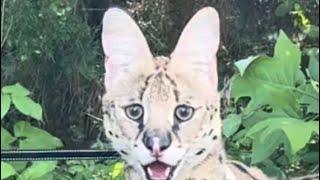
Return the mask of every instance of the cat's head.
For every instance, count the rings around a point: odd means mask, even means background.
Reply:
[[[154,57],[150,51],[147,42],[139,28],[131,17],[121,9],[111,8],[105,13],[103,21],[102,42],[105,55],[105,83],[106,93],[103,98],[104,124],[107,136],[111,141],[113,146],[132,167],[145,179],[168,179],[177,175],[181,167],[196,165],[204,159],[209,153],[213,153],[221,148],[221,123],[219,112],[219,95],[217,89],[218,84],[216,54],[219,46],[219,19],[218,14],[214,8],[208,7],[197,12],[185,27],[173,52],[169,57]]]

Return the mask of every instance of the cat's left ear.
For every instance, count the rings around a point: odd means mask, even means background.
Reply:
[[[206,7],[197,12],[188,23],[184,29],[179,39],[175,49],[171,55],[172,62],[171,63],[175,64],[179,67],[183,64],[189,64],[193,72],[199,77],[205,81],[209,80],[210,84],[216,89],[218,85],[217,66],[216,54],[219,48],[220,36],[219,16],[217,11],[211,7]]]

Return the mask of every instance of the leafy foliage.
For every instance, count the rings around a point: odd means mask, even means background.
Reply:
[[[19,121],[14,124],[13,128],[14,136],[5,128],[1,127],[1,149],[10,149],[16,146],[19,149],[31,149],[35,148],[42,149],[49,148],[51,149],[64,146],[61,140],[53,136],[47,132],[31,125],[31,123],[26,121]],[[1,96],[5,99],[1,99],[1,120],[6,116],[9,110],[11,102],[12,102],[17,110],[23,114],[42,122],[42,109],[40,105],[32,100],[28,95],[30,95],[30,91],[25,88],[18,83],[14,84],[16,85],[4,86],[1,90]],[[17,170],[15,167],[17,164],[13,164],[1,162],[1,170],[4,170],[4,172],[1,171],[1,179],[5,179],[11,176],[16,175],[19,180],[43,178],[41,177],[50,171],[54,170],[57,164],[56,162],[32,162],[30,166],[26,167],[24,163],[22,170],[20,167],[22,167],[18,165]],[[12,145],[15,143],[17,145]]]
[[[1,180],[9,177],[16,174],[16,171],[12,168],[13,167],[8,164],[9,163],[1,162],[1,163]]]
[[[281,163],[284,167],[294,162],[304,161],[301,154],[311,154],[314,150],[307,148],[312,144],[318,144],[318,141],[314,142],[315,137],[319,137],[319,107],[318,82],[310,77],[304,75],[300,68],[302,54],[298,46],[292,43],[282,30],[280,33],[275,48],[273,58],[265,55],[253,56],[236,62],[235,65],[238,69],[239,73],[235,74],[232,81],[232,94],[241,110],[239,114],[235,115],[231,115],[231,117],[240,117],[241,127],[238,120],[230,118],[225,119],[225,125],[237,127],[239,129],[230,131],[244,147],[245,146],[252,148],[252,154],[249,156],[251,160],[251,164],[267,164],[270,160],[276,163]],[[225,130],[225,134],[230,138],[230,132]],[[310,62],[319,60],[310,58]],[[320,162],[314,162],[314,166]],[[275,159],[274,154],[278,154]]]
[[[1,110],[2,111],[3,109],[3,115],[1,115],[1,119],[2,119],[9,109],[11,102],[12,102],[19,111],[25,115],[29,116],[40,121],[42,120],[42,109],[40,105],[41,104],[36,103],[29,97],[28,96],[30,93],[27,89],[23,87],[18,83],[17,84],[3,87],[1,91],[1,95],[4,99],[2,103],[3,103]]]

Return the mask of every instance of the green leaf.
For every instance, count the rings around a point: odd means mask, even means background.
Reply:
[[[299,88],[302,90],[307,94],[303,94],[299,99],[300,104],[304,104],[308,105],[307,110],[308,113],[315,113],[319,114],[319,94],[313,86],[312,84],[306,84]]]
[[[290,143],[291,147],[291,153],[294,154],[295,154],[305,146],[309,141],[313,133],[315,133],[319,134],[319,122],[312,121],[310,122],[305,122],[298,120],[300,122],[292,122],[290,121],[294,121],[292,120],[289,121],[291,122],[286,122],[288,124],[283,125],[282,128],[282,129],[285,133]],[[299,134],[296,133],[299,132]]]
[[[301,95],[296,92],[296,86],[305,83],[304,77],[300,69],[300,64],[301,52],[298,46],[294,45],[286,35],[281,31],[276,44],[273,58],[266,56],[260,56],[253,60],[247,67],[242,77],[240,74],[235,75],[232,82],[232,95],[237,101],[242,97],[250,97],[251,99],[247,107],[247,111],[252,111],[262,106],[268,105],[272,108],[274,112],[280,113],[284,113],[291,117],[300,118],[302,114],[297,98]]]
[[[22,121],[18,121],[14,126],[14,133],[16,137],[24,137],[24,139],[20,140],[19,143],[19,148],[22,149],[52,149],[63,146],[63,143],[57,138],[53,136],[47,132],[38,128],[31,126],[29,122]]]
[[[309,64],[308,68],[311,76],[313,79],[319,82],[319,49],[317,48],[313,48],[311,49],[307,52],[307,53],[309,57]]]
[[[10,145],[14,140],[15,142],[16,137],[15,139],[7,130],[2,127],[1,128],[1,149],[10,149],[11,146]]]
[[[10,164],[6,163],[1,161],[1,180],[7,178],[16,174],[16,172]]]
[[[1,119],[5,116],[10,108],[11,102],[10,96],[7,94],[3,94],[1,91]]]
[[[280,17],[284,17],[286,15],[290,12],[291,8],[292,7],[288,6],[288,3],[284,3],[286,2],[282,3],[279,5],[277,7],[275,11],[276,16]]]
[[[246,135],[246,136],[254,139],[253,148],[252,163],[257,163],[262,161],[269,157],[278,147],[281,143],[285,145],[285,153],[289,155],[293,155],[303,148],[309,141],[313,133],[319,134],[319,122],[314,121],[308,122],[303,121],[298,119],[290,118],[270,118],[258,123],[251,128]]]
[[[49,172],[53,171],[55,168],[57,164],[57,162],[49,161],[51,162],[33,162],[33,164],[28,168],[22,172],[18,179],[19,180],[31,180],[39,178],[43,176]]]
[[[20,96],[12,95],[12,101],[15,106],[20,112],[37,120],[41,121],[42,119],[42,110],[41,105],[35,102],[30,98],[26,96]]]
[[[35,180],[51,180],[56,179],[58,178],[54,178],[54,174],[52,172],[48,172],[50,173],[47,173],[44,175],[38,178],[33,179]],[[60,176],[59,179],[60,180]]]
[[[239,128],[241,124],[241,116],[232,114],[230,115],[224,120],[223,121],[223,132],[224,134],[227,138],[233,135]]]
[[[10,165],[18,172],[20,172],[25,169],[28,163],[29,162],[23,161],[13,161],[9,163],[11,164]]]
[[[123,172],[124,168],[124,163],[120,162],[119,162],[115,164],[113,168],[112,174],[112,178],[116,178],[117,177]]]
[[[2,92],[6,94],[10,94],[18,96],[26,96],[30,94],[30,91],[22,86],[21,84],[17,83],[16,84],[7,86],[5,86],[2,88]]]
[[[260,57],[258,56],[249,56],[248,58],[239,60],[240,61],[235,62],[235,65],[239,71],[241,76],[243,76],[245,71],[246,71],[247,67],[255,60]]]
[[[261,162],[265,160],[273,153],[275,149],[277,149],[283,140],[283,133],[279,132],[281,131],[275,131],[277,132],[270,133],[265,136],[266,137],[262,139],[260,138],[256,138],[253,143],[252,151],[253,151],[251,159],[251,163],[254,164]]]

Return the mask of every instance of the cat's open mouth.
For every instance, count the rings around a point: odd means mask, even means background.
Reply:
[[[144,167],[145,174],[147,175],[147,179],[152,180],[170,180],[171,176],[172,178],[173,173],[176,168],[176,166],[171,166],[162,162],[158,161],[156,161],[154,162],[149,164],[145,166]]]

